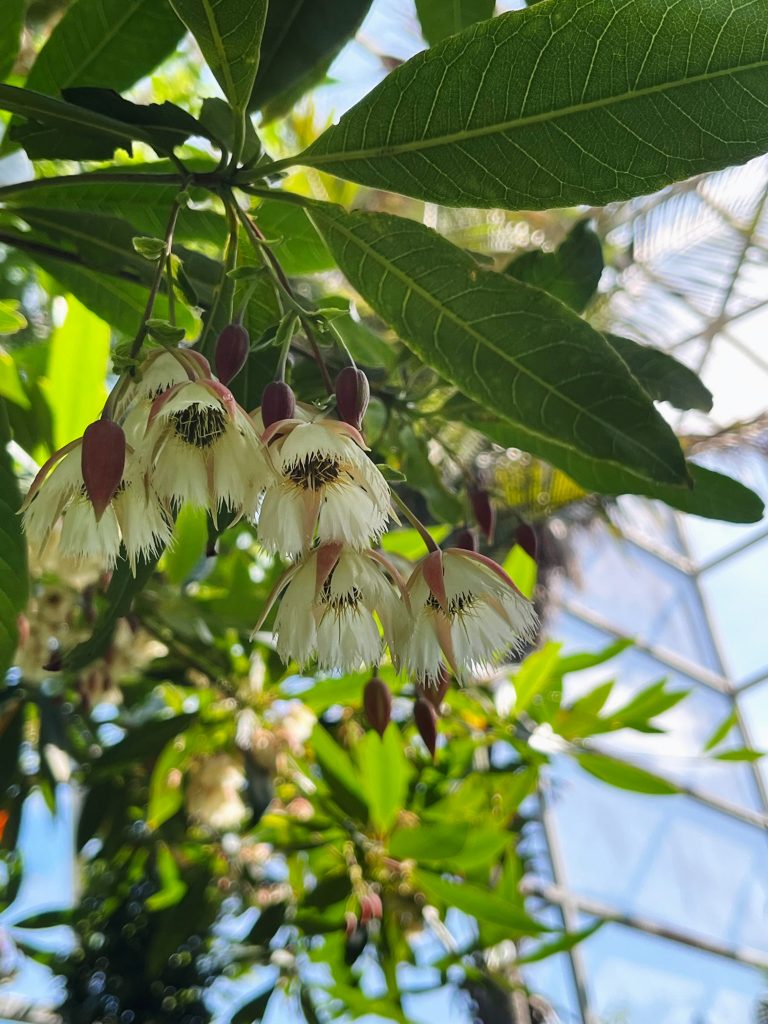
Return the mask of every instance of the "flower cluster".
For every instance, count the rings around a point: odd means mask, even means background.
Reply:
[[[174,517],[183,503],[207,509],[215,523],[222,510],[255,521],[263,548],[292,561],[268,602],[258,628],[279,599],[274,628],[276,647],[283,659],[304,666],[314,662],[322,670],[352,670],[378,664],[387,645],[393,662],[423,686],[437,686],[447,666],[458,678],[476,672],[532,638],[537,622],[532,606],[498,565],[473,550],[458,547],[431,551],[405,580],[376,546],[393,515],[389,485],[369,456],[361,429],[370,391],[366,376],[350,366],[337,377],[335,414],[298,404],[291,388],[281,379],[266,386],[260,408],[247,414],[202,356],[189,349],[155,351],[133,376],[120,381],[108,402],[104,416],[79,438],[53,455],[32,484],[22,512],[31,541],[44,547],[58,522],[63,555],[98,558],[106,569],[115,565],[122,548],[134,572],[138,561],[157,555],[171,539]],[[220,374],[229,381],[231,370],[217,358]]]

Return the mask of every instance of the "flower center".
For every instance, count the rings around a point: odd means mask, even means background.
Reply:
[[[193,404],[172,414],[175,432],[178,437],[186,443],[201,449],[207,448],[215,442],[226,430],[226,415],[220,408]]]
[[[306,490],[317,490],[337,480],[340,474],[339,462],[326,454],[314,453],[307,456],[302,460],[295,463],[288,469],[287,476],[290,481]]]
[[[361,599],[362,595],[358,587],[353,586],[351,590],[341,594],[331,595],[331,574],[323,585],[321,597],[321,603],[338,613],[350,609],[355,609]]]
[[[448,604],[447,613],[448,617],[452,619],[459,615],[472,609],[477,601],[476,596],[471,592],[460,592],[455,595]],[[426,606],[431,609],[437,611],[442,611],[439,601],[431,591],[426,600]]]

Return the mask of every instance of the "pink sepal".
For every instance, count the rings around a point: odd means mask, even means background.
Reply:
[[[457,556],[470,558],[484,565],[495,573],[499,578],[513,589],[516,593],[525,598],[525,597],[514,582],[500,565],[492,559],[478,552],[471,551],[466,549],[450,548],[444,553]]]

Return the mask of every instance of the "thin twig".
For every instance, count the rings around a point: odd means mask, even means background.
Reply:
[[[130,358],[135,360],[148,333],[147,322],[151,316],[157,296],[159,292],[167,261],[172,252],[173,237],[179,212],[185,200],[177,197],[173,204],[165,232],[165,245],[158,262],[140,327],[135,337],[130,350]]]

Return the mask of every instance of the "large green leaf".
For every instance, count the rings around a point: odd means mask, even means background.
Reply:
[[[404,753],[401,735],[396,725],[390,722],[382,738],[373,729],[367,733],[356,747],[355,752],[361,773],[361,777],[372,823],[376,828],[384,832],[390,829],[405,803],[411,769]]]
[[[117,147],[131,152],[131,140],[141,140],[151,145],[151,139],[141,128],[129,126],[122,122],[31,90],[0,84],[0,109],[25,118],[26,122],[11,129],[11,137],[20,141],[32,159],[49,156],[62,158],[103,160],[111,158]]]
[[[250,99],[259,62],[260,47],[268,5],[267,0],[170,0],[171,5],[197,41],[205,59],[232,107],[237,110],[244,111]]]
[[[686,0],[547,0],[529,9],[480,23],[416,56],[391,74],[295,160],[363,184],[447,205],[540,209],[584,203],[598,205],[649,193],[674,181],[748,160],[768,148],[768,13],[763,0]]]
[[[0,397],[0,680],[10,664],[15,652],[18,638],[16,621],[18,614],[25,608],[28,592],[28,582],[26,558],[26,545],[18,512],[21,500],[10,457],[6,447],[11,438],[4,400]]]
[[[674,434],[620,360],[599,334],[557,301],[545,293],[497,273],[480,269],[472,258],[423,225],[386,214],[347,213],[338,207],[316,204],[309,211],[349,281],[419,357],[468,395],[505,420],[522,425],[529,436],[528,451],[547,457],[552,447],[613,465],[628,466],[645,478],[674,484],[686,481],[683,457]],[[551,460],[567,471],[559,456]]]
[[[545,290],[577,312],[582,312],[597,290],[604,266],[601,241],[585,221],[579,221],[556,251],[549,253],[539,250],[525,253],[507,266],[506,273],[518,280]]]
[[[6,78],[13,68],[19,48],[21,31],[23,26],[26,0],[5,0],[0,6],[0,80]]]
[[[654,348],[617,335],[605,334],[606,340],[625,361],[636,378],[654,400],[669,402],[677,408],[683,410],[694,409],[709,413],[712,407],[712,394],[693,371],[669,354]]]
[[[123,91],[147,74],[174,49],[183,33],[183,27],[168,5],[160,0],[76,0],[59,22],[38,55],[27,79],[28,88],[53,95],[70,86],[101,86]]]
[[[270,4],[263,35],[260,64],[253,91],[250,106],[255,109],[268,107],[270,112],[281,112],[287,95],[295,100],[301,92],[324,74],[333,59],[347,40],[354,34],[371,5],[371,0],[281,0]]]
[[[180,188],[178,175],[167,174],[167,181],[147,179],[146,175],[157,175],[157,164],[131,165],[136,172],[136,182],[104,181],[104,172],[58,177],[48,184],[45,179],[20,183],[17,190],[9,187],[2,190],[2,201],[6,206],[69,210],[114,216],[129,221],[138,234],[162,237],[166,228],[169,212]],[[226,219],[214,210],[193,209],[186,206],[179,211],[174,237],[177,241],[207,243],[221,247],[226,237]],[[204,190],[190,187],[192,200],[199,202],[206,197]]]
[[[606,495],[635,494],[656,498],[681,511],[707,518],[739,523],[759,522],[765,508],[762,500],[751,490],[736,480],[704,467],[689,463],[687,467],[694,485],[690,489],[658,483],[626,468],[612,466],[587,458],[552,441],[543,442],[521,425],[508,422],[491,415],[477,403],[472,403],[472,410],[464,402],[446,406],[452,417],[460,415],[465,423],[504,448],[517,448],[532,451],[535,444],[538,455],[561,468],[585,489]]]
[[[494,12],[495,0],[416,0],[416,7],[424,38],[430,45],[434,45],[446,37],[457,33],[479,21],[491,18]]]
[[[416,887],[422,891],[430,902],[434,901],[447,907],[454,907],[476,918],[480,921],[500,925],[507,929],[507,938],[513,938],[517,935],[534,935],[548,930],[524,911],[521,905],[512,902],[488,890],[468,883],[458,884],[446,880],[436,874],[423,870],[418,870],[415,874]]]

